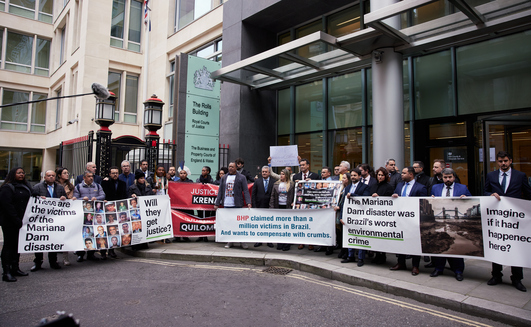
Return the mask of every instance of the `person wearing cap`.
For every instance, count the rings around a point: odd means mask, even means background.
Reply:
[[[136,171],[135,174],[135,180],[134,184],[129,187],[128,192],[128,197],[135,197],[140,196],[155,195],[150,185],[146,182],[145,174],[144,173],[140,171]]]

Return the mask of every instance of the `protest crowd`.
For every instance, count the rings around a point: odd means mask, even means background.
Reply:
[[[422,260],[425,268],[433,268],[430,277],[443,275],[447,261],[458,282],[464,280],[465,259],[398,254],[396,263],[384,252],[343,248],[343,207],[348,199],[359,196],[372,197],[437,197],[460,198],[472,196],[466,186],[460,183],[459,178],[454,170],[446,167],[446,163],[439,159],[433,161],[431,178],[425,171],[424,162],[416,161],[409,167],[398,168],[394,159],[388,159],[383,166],[376,168],[365,163],[352,167],[348,161],[343,161],[334,167],[321,167],[320,174],[312,172],[309,160],[298,157],[299,165],[296,172],[289,166],[280,170],[279,175],[273,171],[270,156],[267,163],[255,177],[244,168],[244,160],[239,158],[218,170],[213,178],[211,168],[205,165],[195,183],[220,185],[213,208],[244,208],[299,209],[293,208],[297,183],[301,181],[338,181],[341,186],[339,198],[333,207],[336,214],[336,238],[334,246],[321,246],[307,245],[307,251],[323,252],[326,256],[336,254],[341,263],[355,263],[358,268],[368,263],[376,265],[391,264],[390,270],[407,270],[407,260],[411,260],[411,273],[414,277],[420,273],[419,268]],[[71,184],[68,168],[46,171],[42,182],[32,187],[26,182],[24,171],[20,166],[11,170],[0,188],[0,222],[4,236],[1,258],[3,272],[2,281],[15,282],[17,277],[29,275],[19,268],[18,231],[21,227],[26,206],[31,197],[74,199],[89,201],[114,201],[151,195],[167,194],[169,182],[184,183],[194,183],[189,177],[191,173],[188,167],[169,167],[168,173],[163,166],[158,166],[155,172],[148,171],[148,162],[144,160],[140,162],[140,168],[133,173],[129,161],[123,161],[120,167],[111,167],[109,177],[96,176],[96,165],[92,162],[87,163],[85,173],[76,177],[75,184]],[[487,174],[483,195],[492,196],[499,200],[501,196],[531,200],[531,189],[526,174],[512,168],[512,155],[501,150],[496,156],[499,169]],[[92,231],[87,229],[86,250],[75,252],[78,263],[87,260],[105,260],[108,256],[117,258],[113,248],[117,247],[114,238],[109,239],[113,244],[100,244],[107,249],[98,251],[89,235]],[[515,266],[511,268],[511,282],[516,289],[525,292],[527,288],[522,284],[523,268]],[[492,277],[488,282],[488,286],[502,283],[502,266],[492,262]],[[44,259],[44,253],[35,253],[34,264],[30,271],[35,272],[41,269]],[[60,269],[57,252],[47,252],[50,268]],[[305,244],[277,244],[276,250],[291,251],[293,246],[300,250],[306,248]],[[70,265],[69,252],[62,252],[62,262],[64,266]],[[216,215],[212,211],[198,211],[199,219]],[[94,208],[94,217],[90,215],[84,219],[99,221],[98,210],[103,208]],[[172,242],[190,242],[189,237],[174,237]],[[148,243],[133,245],[133,250],[146,248]],[[199,237],[197,241],[209,242],[207,237]],[[241,243],[242,249],[249,249],[249,244]],[[224,248],[230,248],[235,245],[229,241]],[[193,216],[194,210],[181,210]],[[102,229],[96,231],[102,235],[107,232]],[[128,243],[122,238],[122,245],[130,244],[130,238]],[[259,242],[252,246],[259,247],[264,245]],[[267,243],[267,247],[275,247],[273,243]],[[250,192],[248,186],[254,183]]]

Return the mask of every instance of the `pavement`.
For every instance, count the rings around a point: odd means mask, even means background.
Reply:
[[[387,263],[378,265],[372,263],[366,258],[364,267],[357,267],[357,263],[341,263],[337,256],[340,250],[335,250],[333,255],[326,256],[324,252],[309,251],[306,247],[300,251],[295,245],[291,250],[286,252],[267,247],[265,243],[256,249],[251,243],[248,249],[241,248],[237,242],[233,248],[228,249],[224,248],[225,243],[215,243],[212,236],[209,242],[195,242],[196,238],[191,238],[192,242],[158,243],[149,244],[149,249],[134,252],[127,248],[121,248],[124,253],[140,257],[158,259],[204,262],[217,262],[263,266],[285,267],[295,269],[353,285],[358,285],[400,296],[411,298],[421,302],[443,307],[468,314],[484,317],[512,325],[531,326],[531,282],[526,283],[526,277],[531,281],[531,269],[525,268],[523,284],[530,288],[528,292],[517,291],[510,283],[510,267],[504,267],[503,285],[490,286],[486,283],[490,278],[491,262],[473,259],[465,259],[464,280],[460,282],[455,279],[453,272],[447,268],[442,276],[429,277],[434,268],[424,268],[425,263],[421,261],[421,274],[413,277],[410,270],[396,271],[389,270],[396,262],[396,255],[387,253]],[[411,268],[411,261],[407,260],[408,268]]]
[[[255,248],[251,243],[248,249],[242,249],[238,243],[231,249],[224,248],[225,243],[216,243],[211,236],[209,242],[195,242],[196,238],[191,238],[192,242],[165,243],[157,242],[149,244],[149,249],[134,252],[128,247],[119,249],[124,253],[139,257],[157,259],[205,262],[216,262],[262,266],[285,267],[318,275],[329,279],[382,291],[394,295],[407,297],[422,302],[477,316],[491,319],[512,325],[531,326],[531,269],[525,267],[523,284],[530,288],[528,292],[517,291],[510,283],[510,267],[504,267],[503,284],[492,286],[487,285],[486,281],[490,279],[491,262],[474,259],[465,259],[464,281],[458,282],[450,270],[446,268],[444,275],[433,278],[429,276],[433,269],[424,267],[425,263],[421,261],[420,274],[412,277],[410,270],[396,271],[389,270],[396,262],[395,254],[387,254],[387,263],[378,265],[372,263],[366,258],[364,267],[357,267],[357,263],[341,263],[337,256],[340,250],[335,250],[333,255],[326,256],[324,252],[309,251],[306,246],[301,251],[294,245],[290,251],[279,251],[264,245]],[[22,254],[21,261],[28,262],[34,259],[32,254]],[[0,247],[3,242],[2,232],[0,234]],[[411,261],[407,260],[408,268],[411,268]]]

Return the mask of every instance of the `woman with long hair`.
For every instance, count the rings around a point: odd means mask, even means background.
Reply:
[[[214,181],[213,182],[214,185],[220,185],[221,181],[221,179],[224,175],[228,173],[228,169],[227,167],[223,167],[217,172],[216,176],[216,180]]]
[[[290,174],[287,169],[283,169],[280,174],[280,179],[275,182],[270,199],[269,208],[284,209],[290,209],[293,202],[294,196],[294,191],[295,185],[290,179]],[[277,250],[281,250],[286,251],[290,250],[291,244],[287,244],[277,243]]]
[[[66,194],[68,199],[75,199],[73,195],[74,191],[74,185],[70,182],[69,177],[69,172],[67,168],[60,167],[56,169],[56,182],[64,187]],[[63,252],[63,263],[65,266],[69,266],[70,262],[68,256],[68,252]]]
[[[22,222],[27,204],[32,194],[31,187],[25,179],[25,173],[22,167],[17,167],[10,170],[6,177],[4,182],[0,188],[0,224],[2,228],[4,238],[4,242],[1,254],[1,260],[3,271],[2,280],[8,282],[17,282],[16,276],[26,276],[29,274],[20,270],[19,265],[20,254],[18,252],[18,242],[19,230],[22,226]]]
[[[350,173],[346,173],[342,175],[341,183],[342,182],[343,189],[339,199],[338,204],[334,209],[336,210],[336,243],[340,249],[340,253],[339,253],[337,258],[346,259],[348,254],[348,250],[342,247],[343,241],[342,243],[343,237],[343,227],[344,223],[342,219],[342,214],[344,202],[347,195],[351,187],[351,178]]]
[[[374,197],[381,196],[391,196],[394,192],[393,187],[389,183],[389,172],[383,167],[381,167],[376,170],[376,179],[378,183],[371,186],[370,190],[370,194]],[[375,252],[375,256],[371,262],[377,264],[382,264],[386,262],[386,252]]]

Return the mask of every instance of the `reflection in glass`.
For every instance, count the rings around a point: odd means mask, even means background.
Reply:
[[[322,80],[313,82],[296,87],[295,94],[295,114],[296,124],[295,131],[296,133],[323,130],[323,110],[324,112],[322,89]]]
[[[331,129],[360,126],[362,125],[362,113],[363,109],[362,102],[362,90],[361,71],[352,73],[328,78],[329,91],[328,98],[328,128]]]

